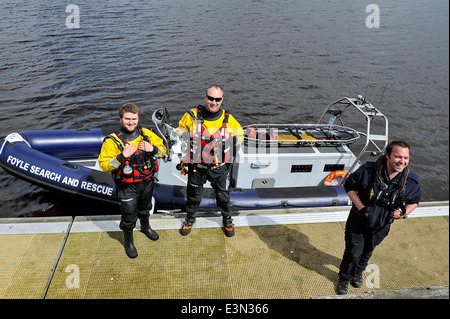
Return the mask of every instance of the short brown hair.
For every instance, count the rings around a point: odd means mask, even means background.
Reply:
[[[133,103],[124,103],[119,110],[119,115],[121,119],[123,115],[123,114],[127,112],[135,114],[137,114],[139,117],[140,113],[139,108]]]
[[[409,152],[410,150],[410,146],[407,142],[399,140],[394,141],[390,142],[386,148],[386,154],[390,156],[394,147],[394,146],[398,146],[404,148],[408,148]]]

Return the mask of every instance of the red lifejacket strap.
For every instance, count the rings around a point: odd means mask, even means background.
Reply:
[[[157,159],[151,154],[138,149],[135,153],[128,158],[118,167],[117,172],[122,182],[129,183],[141,182],[148,179],[153,176],[155,172],[159,171],[158,163]],[[130,144],[124,137],[122,132],[118,131],[114,134],[120,139],[120,141],[112,135],[107,136],[106,138],[110,138],[114,140],[122,152],[124,148],[123,145]],[[139,131],[144,140],[145,141],[150,142],[148,137],[143,132],[142,128],[138,127]],[[132,172],[128,174],[124,174],[124,167],[127,165],[131,166]]]
[[[229,161],[229,156],[230,148],[225,146],[225,134],[229,117],[229,113],[224,109],[224,119],[222,125],[214,134],[210,134],[203,125],[204,120],[203,118],[201,109],[197,107],[197,117],[191,110],[189,113],[197,123],[197,130],[196,135],[201,137],[201,147],[200,152],[197,148],[195,154],[193,149],[198,147],[191,147],[190,159],[194,163],[201,163],[207,165],[216,166]]]

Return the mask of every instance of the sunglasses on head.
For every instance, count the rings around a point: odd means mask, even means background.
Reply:
[[[218,102],[218,103],[222,101],[223,97],[217,98],[212,97],[206,94],[207,99],[210,101],[214,101]]]

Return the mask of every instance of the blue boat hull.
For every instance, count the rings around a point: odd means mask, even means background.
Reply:
[[[280,209],[285,208],[310,207],[337,206],[344,206],[349,204],[349,199],[343,187],[341,186],[320,186],[316,187],[302,187],[255,189],[246,189],[234,188],[230,189],[230,198],[232,209],[237,210]],[[154,195],[157,204],[166,208],[171,208],[175,207],[184,208],[186,201],[186,187],[159,184],[155,190]],[[205,189],[200,207],[202,209],[216,209],[216,202],[214,193],[212,189]]]
[[[1,143],[0,156],[0,165],[4,170],[17,177],[31,183],[47,189],[106,203],[119,204],[116,194],[115,186],[111,174],[91,169],[82,165],[74,164],[74,160],[85,158],[95,159],[99,154],[105,133],[100,129],[88,130],[62,130],[30,131],[17,134],[17,138],[7,138]],[[303,187],[247,189],[230,189],[230,196],[233,210],[300,207],[337,206],[349,205],[349,200],[342,186],[320,186],[316,187]],[[157,209],[184,209],[186,201],[186,187],[157,183],[154,194]],[[205,189],[200,209],[205,210],[217,210],[213,189]]]

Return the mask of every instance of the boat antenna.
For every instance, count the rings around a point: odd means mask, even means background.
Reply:
[[[367,83],[366,90],[364,96],[365,97],[367,97],[368,85],[369,87],[370,79],[370,74],[369,72]]]
[[[386,88],[388,83],[387,82],[384,88],[383,92],[377,107],[379,108],[381,104],[381,102],[383,98]]]

